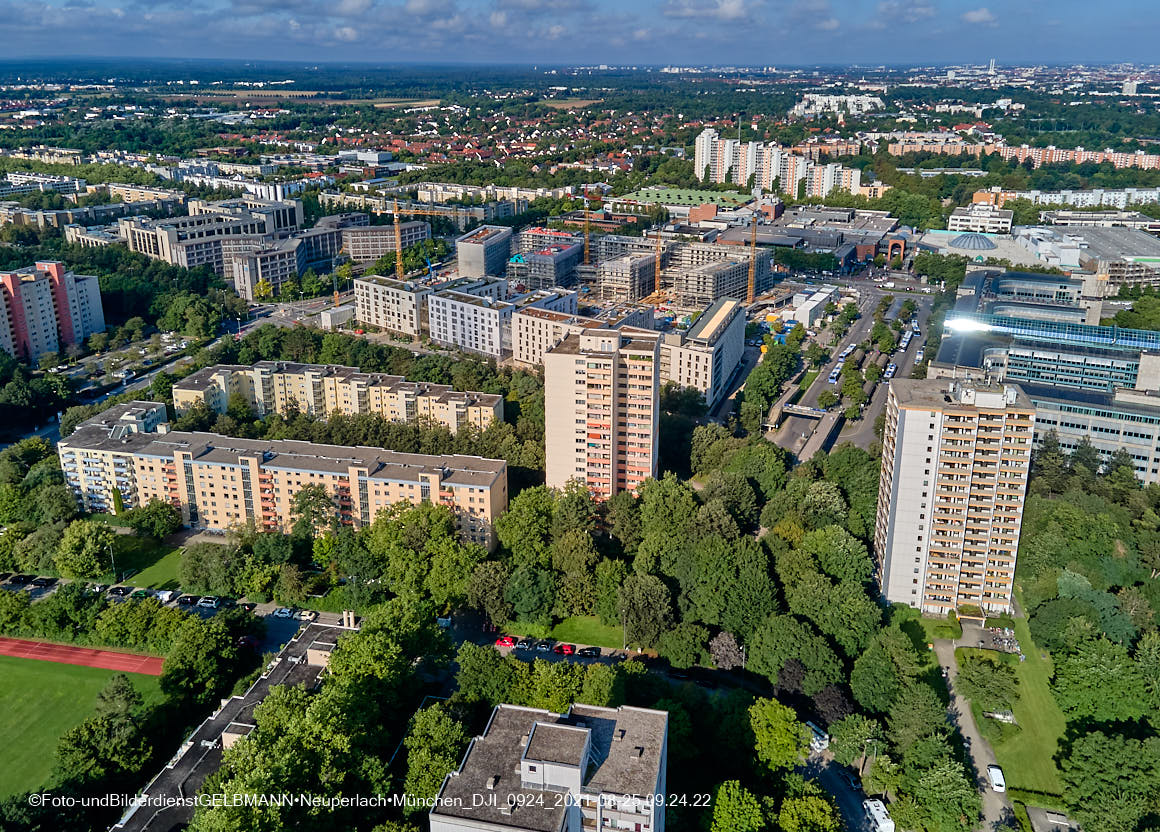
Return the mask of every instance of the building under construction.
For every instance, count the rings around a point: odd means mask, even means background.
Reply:
[[[635,302],[653,293],[656,288],[656,253],[647,254],[629,254],[599,263],[597,270],[596,290],[598,299],[604,302]]]
[[[580,241],[569,244],[555,244],[543,249],[514,255],[509,262],[507,268],[507,277],[510,284],[522,284],[527,290],[546,289],[571,286],[576,280],[576,270],[583,256],[583,245]]]
[[[671,289],[681,306],[693,308],[705,307],[723,298],[747,299],[751,256],[756,258],[754,273],[754,289],[758,295],[772,286],[771,254],[769,250],[743,248],[739,246],[704,243],[688,243],[675,246],[669,268],[662,273],[663,288]]]

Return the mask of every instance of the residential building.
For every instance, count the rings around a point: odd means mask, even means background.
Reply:
[[[40,192],[51,192],[67,195],[84,193],[86,189],[86,180],[72,177],[31,172],[9,172],[0,181],[0,199]]]
[[[566,313],[576,313],[578,309],[577,292],[556,289],[536,291],[507,301],[454,290],[441,290],[428,297],[428,322],[430,338],[434,342],[498,358],[508,355],[512,350],[512,314],[520,309],[540,308]]]
[[[1099,189],[1048,191],[1031,190],[1025,191],[1005,191],[999,185],[988,189],[976,191],[972,198],[973,203],[987,203],[1002,207],[1006,201],[1017,199],[1027,200],[1037,205],[1064,205],[1077,208],[1110,207],[1121,209],[1133,204],[1160,202],[1160,187],[1149,188]]]
[[[422,332],[426,315],[426,302],[432,291],[429,287],[409,281],[402,281],[378,275],[366,275],[354,280],[356,318],[360,323],[396,333],[418,337]]]
[[[806,177],[806,196],[822,198],[837,190],[844,191],[850,194],[855,195],[859,193],[861,186],[861,170],[857,168],[847,168],[837,163],[829,163],[824,165],[812,164],[807,170]]]
[[[46,353],[57,354],[70,345],[81,343],[94,333],[104,331],[105,323],[98,277],[73,274],[57,261],[44,261],[20,270],[0,273],[0,292],[4,296],[0,308],[0,348],[19,360],[35,362]]]
[[[333,499],[333,516],[340,524],[361,528],[369,525],[380,511],[398,503],[437,503],[453,510],[463,539],[494,548],[493,520],[508,507],[506,462],[456,454],[439,456],[401,453],[376,448],[327,445],[291,440],[254,440],[233,438],[211,433],[172,431],[156,410],[165,406],[146,402],[133,402],[116,406],[82,423],[74,433],[57,444],[63,473],[84,511],[118,511],[144,505],[156,498],[179,508],[184,526],[218,532],[253,522],[260,530],[289,532],[294,522],[293,498],[306,485],[322,486]]]
[[[504,276],[511,251],[513,233],[511,227],[484,225],[458,238],[455,244],[458,274],[463,277]]]
[[[852,194],[861,193],[861,170],[846,168],[837,163],[819,164],[815,154],[800,155],[775,143],[743,142],[737,139],[722,138],[716,130],[707,127],[695,140],[694,172],[700,180],[720,183],[731,182],[741,188],[749,187],[751,179],[754,187],[772,191],[775,179],[781,192],[797,196],[800,182],[806,181],[806,196],[825,197],[835,190],[844,190]]]
[[[987,614],[1007,614],[1012,608],[1014,575],[1033,440],[1035,407],[1019,386],[935,379],[894,379],[888,393],[875,538],[879,584],[886,601],[911,605],[925,613],[943,615],[972,605]]]
[[[586,830],[635,830],[639,832],[665,832],[665,801],[656,798],[667,791],[668,712],[627,706],[608,708],[576,703],[564,714],[502,703],[494,709],[483,733],[472,741],[458,769],[445,777],[429,815],[430,832],[582,832]]]
[[[658,333],[607,329],[589,329],[570,334],[543,356],[545,387],[546,484],[561,489],[573,478],[584,484],[596,499],[605,500],[624,490],[635,492],[643,481],[656,475],[659,408],[660,368],[660,337]]]
[[[518,253],[512,256],[507,266],[506,275],[510,283],[522,285],[526,289],[545,289],[572,285],[575,281],[577,268],[580,264],[583,257],[583,242],[574,242],[565,244],[557,244],[525,253]]]
[[[386,255],[396,253],[396,233],[394,225],[366,225],[368,226],[344,228],[342,232],[342,243],[346,253],[353,261],[361,263],[372,262]],[[399,232],[402,238],[402,248],[406,249],[431,238],[431,227],[427,222],[409,221],[400,223]]]
[[[1011,231],[1014,212],[996,207],[986,203],[973,203],[968,206],[955,208],[948,219],[947,231],[1007,234]]]
[[[630,328],[651,330],[652,308],[626,306],[607,310],[597,317],[591,317],[539,308],[526,308],[515,311],[512,316],[512,348],[514,360],[522,364],[540,366],[543,362],[543,355],[570,334],[579,333],[587,329],[623,329]]]
[[[729,382],[743,357],[746,322],[745,308],[742,301],[724,297],[704,311],[693,326],[686,332],[664,333],[660,347],[660,370],[662,380],[701,391],[708,408],[713,409],[727,391]]]
[[[252,365],[216,365],[199,370],[173,385],[174,410],[179,417],[196,405],[205,405],[212,413],[226,413],[231,396],[239,395],[259,418],[275,413],[285,416],[297,412],[324,419],[337,412],[344,415],[377,414],[394,421],[407,422],[426,420],[446,426],[453,434],[467,424],[482,430],[503,418],[503,397],[495,394],[453,391],[449,386],[420,382],[410,382],[399,376],[360,372],[357,368],[335,365],[319,365],[277,361],[263,361]]]

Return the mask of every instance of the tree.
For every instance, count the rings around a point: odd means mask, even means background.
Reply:
[[[1071,720],[1088,718],[1098,721],[1133,720],[1143,715],[1147,698],[1146,687],[1138,667],[1129,655],[1126,647],[1099,636],[1083,638],[1073,651],[1057,657],[1053,687],[1060,707]]]
[[[733,635],[726,631],[722,631],[712,638],[709,644],[710,655],[716,667],[726,671],[744,666],[744,653]]]
[[[705,651],[705,646],[708,639],[708,630],[693,622],[683,622],[664,632],[660,637],[658,647],[659,653],[668,660],[674,668],[689,668],[699,663]]]
[[[462,724],[451,716],[445,705],[438,703],[415,712],[411,719],[409,732],[404,741],[407,752],[407,771],[404,785],[406,793],[422,799],[430,799],[435,797],[446,775],[456,770],[470,739]],[[405,811],[412,813],[428,810],[426,806],[412,804]]]
[[[835,405],[839,402],[839,398],[832,390],[823,390],[818,396],[817,401],[818,407],[824,410],[827,410]]]
[[[628,567],[623,561],[604,558],[595,567],[595,611],[603,623],[610,626],[620,623],[619,600],[620,589],[628,575]]]
[[[667,628],[671,619],[669,590],[660,579],[652,575],[639,575],[633,574],[625,580],[618,593],[619,613],[625,633],[625,639],[628,644],[637,644],[648,647],[657,644],[663,631]]]
[[[552,492],[543,485],[522,490],[510,503],[508,510],[496,520],[495,527],[501,544],[511,552],[514,566],[549,566],[551,561],[550,546],[552,523],[556,502]]]
[[[263,277],[253,286],[253,296],[255,300],[267,300],[273,296],[273,285]]]
[[[456,679],[458,695],[468,702],[485,702],[491,705],[513,701],[513,696],[519,697],[523,693],[516,691],[516,670],[511,659],[505,657],[489,645],[481,646],[465,641],[460,647],[455,658],[458,669]]]
[[[922,775],[914,789],[913,797],[928,819],[927,828],[933,832],[966,832],[976,827],[981,807],[981,799],[975,784],[968,779],[960,764],[950,759],[944,759],[936,763]]]
[[[492,625],[499,627],[508,620],[512,613],[512,605],[506,600],[505,593],[511,574],[509,569],[504,563],[497,561],[484,561],[476,566],[472,573],[467,588],[467,601],[474,608],[481,611]]]
[[[181,527],[182,521],[181,513],[175,506],[154,497],[145,505],[130,510],[127,514],[125,519],[137,535],[150,537],[158,541],[175,532]]]
[[[1061,757],[1060,768],[1065,794],[1073,816],[1086,828],[1098,832],[1135,832],[1141,820],[1150,810],[1155,811],[1155,796],[1160,793],[1160,737],[1152,736],[1145,739],[1135,739],[1122,735],[1093,731],[1079,735]]]
[[[1018,697],[1017,685],[1018,681],[1014,668],[1010,665],[987,657],[969,656],[961,662],[956,682],[959,692],[985,709],[1010,709]]]
[[[818,795],[804,795],[799,797],[785,798],[777,816],[777,824],[782,832],[838,832],[844,827],[831,802]]]
[[[317,531],[323,529],[336,519],[335,507],[332,497],[323,484],[309,484],[304,486],[294,495],[291,505],[292,514],[295,518],[294,530],[295,536],[310,537]]]
[[[756,795],[745,789],[738,780],[729,780],[720,784],[714,793],[712,818],[709,832],[759,832],[766,826],[761,804]]]
[[[792,768],[804,759],[808,746],[807,729],[797,719],[792,709],[772,699],[758,698],[749,709],[750,724],[755,737],[757,758],[772,772]]]
[[[882,738],[881,727],[877,721],[859,714],[852,714],[828,726],[831,739],[829,749],[839,763],[849,766],[867,754],[869,743]]]
[[[218,698],[228,681],[228,669],[236,664],[238,656],[237,640],[217,617],[205,621],[194,618],[188,620],[181,629],[170,651],[166,656],[160,681],[162,691],[179,703],[202,706]]]
[[[71,578],[97,578],[109,569],[111,548],[115,539],[115,534],[108,526],[83,520],[75,520],[66,528],[60,542],[57,554],[54,560],[58,570],[63,576]]]
[[[52,484],[39,488],[34,498],[35,506],[38,518],[42,524],[51,524],[70,520],[78,515],[76,499],[68,486],[63,484]]]
[[[917,742],[929,737],[945,737],[948,731],[945,707],[931,687],[921,683],[910,683],[903,688],[899,696],[890,708],[887,720],[888,735],[894,746],[904,753]]]
[[[546,570],[531,566],[520,566],[513,571],[507,583],[504,594],[505,601],[510,604],[518,620],[525,623],[547,625],[554,598],[554,588],[551,574]]]

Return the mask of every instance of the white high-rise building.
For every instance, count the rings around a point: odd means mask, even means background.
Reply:
[[[636,491],[644,480],[656,475],[659,410],[660,363],[659,333],[631,330],[592,329],[570,334],[544,355],[545,399],[546,485],[563,489],[573,479],[583,482],[596,499],[605,500],[624,490]]]
[[[1032,449],[1035,408],[1019,386],[988,385],[942,379],[897,379],[891,382],[887,403],[875,536],[878,576],[883,595],[890,602],[907,604],[924,612],[944,615],[970,604],[987,613],[1006,613],[1011,609],[1014,574]]]

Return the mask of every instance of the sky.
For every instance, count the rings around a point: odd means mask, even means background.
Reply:
[[[1154,62],[1160,37],[1158,0],[747,0],[0,0],[0,39],[7,59],[25,56],[184,57],[396,63],[659,64],[700,65],[717,63],[780,66],[853,64],[984,63],[992,57],[1001,63]]]

